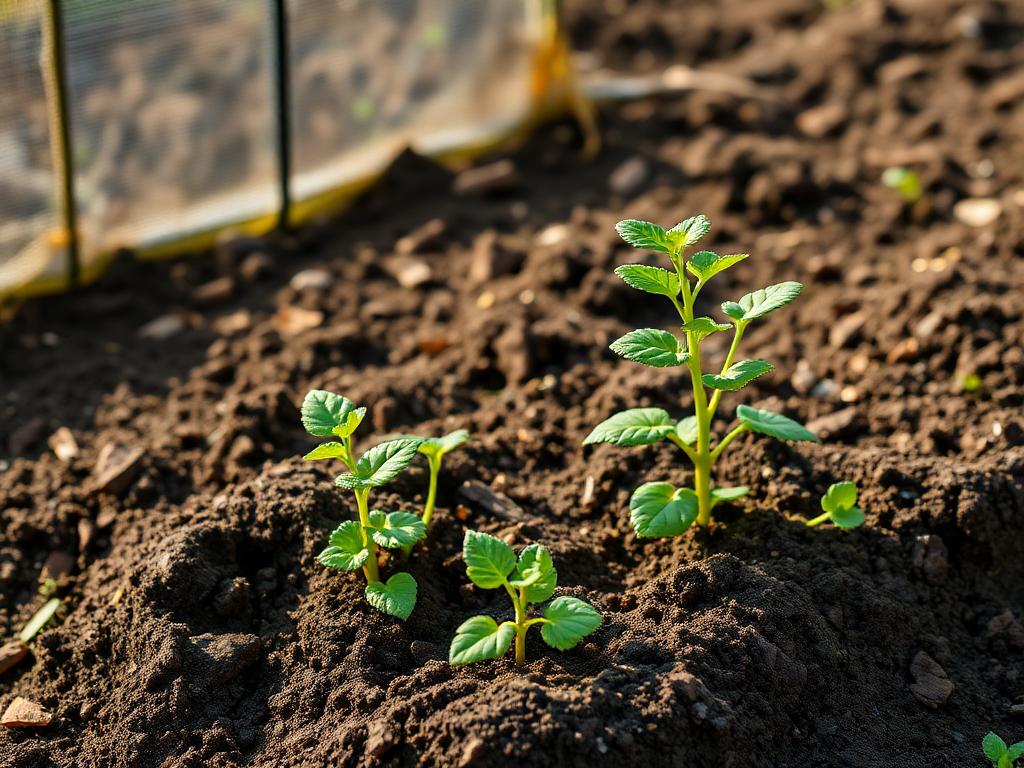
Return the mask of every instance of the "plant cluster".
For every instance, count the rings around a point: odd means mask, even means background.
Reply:
[[[802,425],[781,414],[739,404],[736,413],[739,424],[713,445],[712,423],[724,392],[737,392],[756,378],[774,370],[773,364],[761,359],[735,359],[747,326],[795,300],[803,286],[793,280],[765,287],[720,305],[728,323],[697,314],[696,305],[700,292],[712,278],[747,258],[748,254],[720,255],[708,249],[685,253],[708,233],[712,222],[704,215],[693,216],[667,230],[647,221],[624,220],[615,227],[622,238],[633,247],[667,254],[672,270],[641,264],[620,265],[614,272],[632,288],[668,299],[678,314],[681,335],[661,329],[645,328],[631,331],[611,344],[611,350],[631,361],[659,368],[685,366],[689,371],[693,392],[694,414],[678,420],[661,408],[634,408],[617,413],[594,428],[583,444],[609,443],[625,447],[642,446],[668,439],[684,453],[694,466],[694,488],[678,488],[666,481],[646,482],[635,490],[630,500],[631,524],[639,537],[677,536],[695,523],[708,527],[714,507],[721,502],[736,500],[749,492],[747,486],[715,487],[712,476],[714,464],[733,440],[748,430],[789,441],[817,441],[816,437]],[[719,372],[704,372],[700,344],[711,335],[731,330],[734,337]]]
[[[1024,740],[1008,746],[1002,738],[990,731],[984,738],[982,742],[982,750],[986,757],[991,761],[993,768],[1014,768],[1018,760],[1024,757]]]

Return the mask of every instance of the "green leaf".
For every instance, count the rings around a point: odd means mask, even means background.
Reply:
[[[1011,765],[1024,755],[1024,741],[1021,741],[1009,746],[1007,750],[1007,757],[1011,760]]]
[[[863,524],[865,520],[865,513],[858,507],[854,506],[847,508],[843,508],[831,513],[831,520],[837,527],[848,530],[853,529]]]
[[[318,436],[335,436],[344,438],[350,436],[360,424],[366,412],[365,406],[358,408],[345,397],[322,390],[312,390],[307,394],[301,407],[301,420],[306,430],[311,434]]]
[[[665,229],[653,223],[641,220],[623,220],[616,224],[615,229],[623,240],[637,248],[656,251],[668,254],[672,249],[672,242]]]
[[[832,513],[842,509],[847,509],[856,505],[858,492],[855,483],[848,481],[842,481],[831,485],[821,499],[821,506],[824,511]]]
[[[986,757],[995,763],[1007,752],[1007,746],[1004,740],[992,731],[987,733],[982,742],[982,749]]]
[[[319,445],[303,457],[303,460],[342,459],[346,457],[348,452],[343,443],[333,442],[328,442]]]
[[[478,615],[467,620],[458,627],[449,652],[449,662],[453,665],[462,665],[480,661],[498,658],[505,654],[509,648],[515,635],[515,630],[510,623],[499,624],[490,616]]]
[[[329,536],[329,546],[318,555],[319,562],[328,567],[344,570],[355,570],[361,567],[369,557],[369,551],[365,547],[359,523],[351,519],[339,525]]]
[[[524,548],[520,554],[515,570],[514,579],[510,581],[511,585],[516,588],[525,587],[525,596],[527,601],[531,603],[547,600],[553,594],[557,581],[557,574],[550,553],[546,547],[538,544],[532,544]]]
[[[736,486],[738,487],[720,488],[713,488],[711,491],[711,498],[714,503],[725,501],[733,501],[743,497],[749,493],[749,486]]]
[[[613,272],[631,287],[644,292],[671,297],[676,297],[680,291],[680,284],[677,274],[658,267],[643,265],[631,265],[618,266]]]
[[[681,243],[686,247],[692,246],[706,235],[711,227],[711,222],[709,218],[701,214],[688,218],[671,228],[667,234],[677,244]]]
[[[714,333],[724,331],[731,329],[731,325],[718,323],[709,317],[698,317],[684,323],[682,327],[689,333],[693,333],[695,337],[694,342],[699,344],[705,338]]]
[[[759,359],[745,359],[732,364],[727,370],[720,375],[712,374],[703,374],[702,379],[703,383],[710,388],[729,391],[737,391],[758,377],[774,370],[774,366],[769,362]]]
[[[591,605],[577,598],[563,596],[555,599],[548,606],[542,615],[549,621],[541,626],[542,638],[548,645],[559,650],[567,650],[573,648],[584,637],[595,631],[602,622],[602,617]]]
[[[693,254],[689,259],[686,266],[687,270],[701,281],[706,282],[719,273],[747,258],[749,254],[720,255],[711,251],[700,251]]]
[[[683,364],[690,356],[681,350],[678,339],[675,335],[664,330],[645,328],[629,332],[611,344],[610,349],[626,359],[654,367],[669,367]]]
[[[692,525],[697,518],[699,507],[697,496],[691,489],[685,488],[675,489],[669,482],[650,482],[642,485],[633,492],[630,501],[631,523],[638,537],[666,537],[679,535]]]
[[[636,408],[617,413],[595,427],[583,441],[584,445],[599,443],[610,443],[627,447],[651,444],[666,437],[675,428],[675,423],[665,410],[657,408]]]
[[[794,281],[787,281],[782,283],[768,286],[743,296],[738,302],[727,302],[722,305],[723,312],[735,320],[747,322],[760,318],[775,310],[787,305],[797,298],[803,288],[802,284]],[[742,315],[738,315],[737,306],[742,310]]]
[[[516,565],[515,553],[509,545],[497,538],[485,533],[467,530],[464,538],[463,553],[469,579],[479,587],[488,589],[500,587]]]
[[[369,513],[370,524],[368,530],[376,543],[385,548],[392,549],[410,546],[426,536],[426,528],[421,518],[416,514],[402,511],[386,513],[375,510]]]
[[[692,445],[696,443],[698,439],[698,424],[696,416],[689,416],[680,420],[675,426],[674,431],[681,441],[688,445]]]
[[[395,479],[414,459],[421,440],[415,437],[404,437],[382,443],[370,449],[359,458],[354,472],[343,474],[336,478],[336,484],[346,489],[367,488],[381,486]]]
[[[407,619],[415,606],[417,595],[417,584],[412,574],[400,572],[391,576],[386,583],[377,581],[368,584],[365,590],[365,596],[368,602],[379,611],[403,620]]]
[[[439,438],[432,437],[423,439],[418,448],[419,453],[429,456],[442,456],[466,443],[469,437],[469,432],[464,429],[460,429],[447,434]]]
[[[741,422],[746,423],[751,430],[774,437],[781,440],[819,442],[818,438],[801,424],[783,415],[741,404],[737,409],[737,417]]]
[[[18,636],[22,643],[29,643],[45,626],[53,617],[61,604],[60,598],[51,598],[33,615],[25,625]]]

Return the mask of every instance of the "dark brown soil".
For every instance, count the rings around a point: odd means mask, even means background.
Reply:
[[[855,0],[832,13],[818,0],[607,6],[568,4],[575,44],[609,65],[649,70],[676,61],[752,77],[767,98],[749,101],[707,92],[629,104],[605,115],[605,149],[594,162],[579,159],[577,133],[568,123],[545,128],[512,156],[519,182],[497,195],[454,196],[448,174],[407,155],[377,189],[338,222],[265,244],[238,242],[208,258],[161,265],[124,264],[92,290],[32,303],[0,331],[0,628],[11,637],[42,603],[36,584],[51,553],[71,552],[75,567],[60,582],[63,622],[41,634],[30,658],[0,676],[0,709],[20,694],[54,713],[50,727],[0,732],[0,766],[642,765],[661,766],[984,766],[979,740],[990,729],[1020,740],[1024,722],[1009,713],[1024,695],[1024,351],[1024,7],[1015,2]],[[671,322],[664,309],[620,284],[610,269],[635,257],[611,229],[625,215],[671,223],[699,211],[714,219],[713,248],[754,254],[709,288],[708,307],[769,282],[804,280],[805,296],[749,333],[747,349],[779,366],[742,398],[810,422],[827,440],[809,448],[745,436],[718,469],[723,482],[750,484],[752,495],[721,512],[713,530],[651,543],[634,538],[625,511],[630,490],[647,478],[689,479],[672,447],[582,449],[585,432],[619,407],[657,404],[683,416],[691,401],[683,375],[621,362],[605,348],[624,329]],[[354,511],[325,468],[297,460],[310,445],[295,408],[309,387],[334,389],[370,407],[367,433],[473,431],[472,443],[447,459],[431,543],[408,564],[421,585],[417,609],[405,624],[368,609],[357,576],[323,569],[315,558],[331,528]],[[506,613],[501,595],[468,587],[458,551],[466,526],[552,547],[563,591],[590,599],[606,622],[576,650],[558,654],[534,639],[524,671],[505,660],[454,670],[445,659],[454,627],[474,612]],[[869,523],[853,533],[803,527],[824,489],[837,478],[857,481]],[[94,466],[109,444],[141,446],[137,467],[99,493]],[[899,162],[919,171],[927,196],[910,209],[878,181],[883,168]],[[459,493],[474,478],[516,501],[520,520],[498,519]],[[374,496],[381,507],[416,509],[426,482],[421,468]],[[992,225],[968,228],[952,212],[958,199],[996,197],[1002,213]],[[401,263],[395,241],[436,218],[445,229]],[[58,426],[71,427],[81,452],[65,464],[46,445]],[[293,334],[281,329],[283,308],[323,312],[319,326]],[[166,339],[139,338],[142,325],[176,312],[186,327]],[[394,280],[410,258],[430,266],[430,281],[408,290]],[[291,276],[310,267],[330,271],[326,286],[294,289]],[[235,282],[230,297],[195,288],[225,275]],[[641,169],[639,184],[616,172],[628,160]],[[501,273],[485,285],[473,280],[488,263]],[[984,382],[973,394],[959,384],[971,372]],[[741,398],[726,397],[726,419]]]

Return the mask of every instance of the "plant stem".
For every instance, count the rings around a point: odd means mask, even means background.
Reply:
[[[831,513],[825,511],[825,513],[817,517],[810,520],[806,521],[805,525],[808,527],[814,527],[828,521],[831,517]]]
[[[422,520],[425,527],[429,528],[430,523],[435,507],[438,477],[441,464],[441,456],[437,455],[428,457],[429,473],[429,483],[428,492],[422,515]]]
[[[368,583],[378,582],[379,578],[376,543],[368,533],[369,521],[368,499],[369,493],[369,488],[358,488],[354,490],[356,498],[361,528],[363,543],[370,554],[363,567],[363,571]]]
[[[526,615],[526,602],[524,592],[525,588],[518,589],[518,597],[514,598],[515,612],[515,630],[516,634],[515,649],[516,665],[524,665],[526,658],[526,633],[528,629]]]
[[[725,373],[732,364],[745,328],[745,323],[736,322],[734,336],[725,360],[722,367],[721,376]],[[713,416],[721,399],[723,390],[716,390],[713,394],[709,408],[710,415]]]
[[[741,423],[726,435],[711,453],[711,461],[715,462],[727,446],[737,437],[750,429],[746,423]]]

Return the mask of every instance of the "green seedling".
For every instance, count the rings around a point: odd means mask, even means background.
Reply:
[[[490,616],[480,615],[470,618],[459,626],[450,647],[449,662],[455,666],[501,657],[507,652],[514,638],[516,664],[523,665],[526,658],[526,633],[531,626],[540,625],[542,639],[550,646],[559,650],[570,650],[584,637],[595,631],[602,621],[600,614],[589,604],[576,598],[564,596],[553,599],[540,617],[529,618],[529,605],[548,600],[555,591],[557,574],[549,551],[543,545],[531,544],[524,548],[517,559],[513,549],[503,541],[487,534],[470,530],[466,532],[463,553],[469,579],[477,586],[486,589],[505,588],[512,600],[516,619],[499,624]]]
[[[745,405],[737,406],[738,425],[713,446],[711,425],[723,393],[737,391],[775,367],[764,359],[735,359],[744,332],[751,323],[794,301],[803,285],[790,281],[768,286],[721,305],[729,323],[721,323],[707,316],[696,316],[695,307],[699,293],[713,277],[747,258],[747,254],[721,255],[703,249],[684,259],[684,252],[706,235],[712,225],[707,217],[698,214],[667,230],[646,221],[623,220],[615,227],[622,238],[635,247],[667,254],[673,270],[637,264],[619,266],[614,272],[632,288],[664,297],[674,306],[681,322],[682,338],[665,330],[648,328],[632,331],[611,344],[611,350],[629,360],[655,367],[687,366],[693,388],[694,414],[678,421],[661,408],[637,408],[619,412],[597,426],[584,440],[584,444],[609,443],[625,447],[648,445],[666,439],[678,446],[694,465],[694,488],[677,488],[667,482],[647,482],[635,490],[630,500],[631,524],[639,537],[677,536],[694,524],[708,527],[715,504],[738,499],[749,492],[746,486],[719,488],[712,484],[712,467],[728,446],[744,432],[751,431],[790,441],[818,441],[805,427],[783,415]],[[719,373],[703,373],[700,345],[709,335],[731,329],[734,337]],[[691,285],[689,274],[697,280]]]
[[[28,621],[23,628],[19,636],[22,643],[27,644],[31,642],[35,637],[53,618],[61,605],[61,599],[55,597],[48,600]]]
[[[901,167],[889,167],[883,172],[882,182],[885,186],[895,190],[899,193],[906,203],[913,205],[921,199],[923,193],[920,179],[917,173],[913,170]]]
[[[968,393],[974,393],[980,391],[983,386],[983,379],[976,373],[969,373],[962,375],[959,379],[959,384],[962,391]]]
[[[469,433],[465,430],[457,430],[438,438],[425,438],[421,440],[417,451],[428,459],[429,479],[428,490],[421,518],[425,529],[429,529],[436,502],[437,484],[443,458],[448,453],[462,446],[468,441]],[[408,545],[402,549],[408,555],[412,545]]]
[[[1024,740],[1008,746],[1004,740],[993,732],[988,732],[982,742],[982,750],[986,757],[991,761],[993,768],[1014,768],[1017,760],[1024,756]]]
[[[863,524],[865,520],[865,513],[856,505],[858,492],[854,482],[844,481],[831,485],[827,491],[821,498],[821,505],[824,514],[805,522],[808,527],[814,527],[829,521],[840,528],[850,530]]]
[[[425,536],[427,528],[415,513],[370,511],[368,501],[371,490],[394,480],[413,461],[422,442],[418,437],[404,437],[381,443],[357,457],[353,445],[353,435],[365,416],[366,408],[356,406],[345,397],[321,390],[308,392],[301,409],[302,423],[309,433],[318,437],[334,437],[338,440],[323,443],[304,456],[305,460],[339,459],[349,470],[336,478],[335,484],[354,493],[359,519],[343,522],[330,534],[329,545],[317,558],[326,566],[348,571],[362,569],[367,582],[365,593],[367,601],[377,610],[404,620],[409,616],[415,605],[418,585],[410,573],[398,572],[382,583],[378,572],[377,547],[396,549],[410,546]]]

